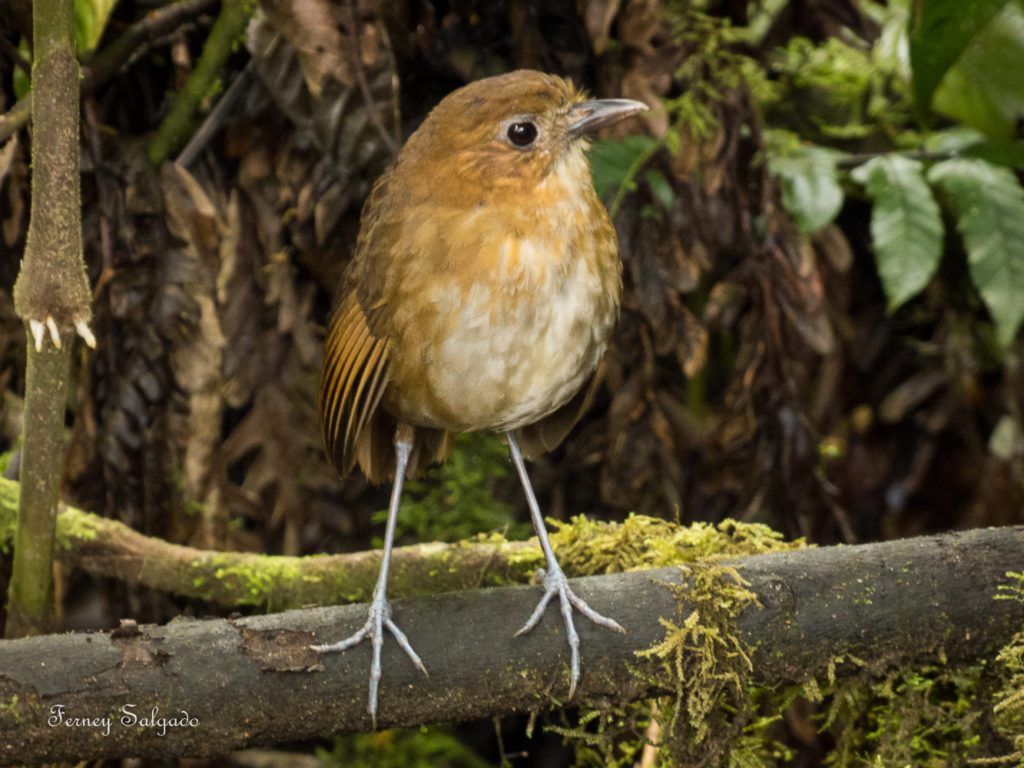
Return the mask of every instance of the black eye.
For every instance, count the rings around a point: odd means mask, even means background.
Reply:
[[[525,147],[533,143],[537,136],[538,132],[536,126],[531,122],[515,122],[510,125],[507,132],[508,139],[516,146],[521,147]]]

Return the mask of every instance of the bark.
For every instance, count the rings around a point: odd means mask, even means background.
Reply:
[[[319,657],[307,646],[347,636],[364,621],[365,605],[300,610],[232,620],[177,620],[165,626],[128,627],[112,633],[85,633],[0,641],[0,763],[79,760],[125,756],[154,757],[218,755],[240,748],[370,729],[366,702],[370,648],[365,643],[346,652]],[[942,663],[990,657],[1024,622],[1024,603],[993,598],[1024,559],[1024,527],[981,530],[877,544],[774,553],[736,560],[763,607],[750,607],[738,618],[738,630],[753,649],[754,677],[762,681],[799,682],[823,674],[838,655],[869,660],[870,671],[912,663]],[[568,656],[561,621],[552,607],[532,634],[511,637],[539,599],[538,587],[506,587],[398,601],[393,615],[429,668],[430,678],[422,677],[389,636],[384,645],[380,727],[463,720],[547,708],[566,693]],[[584,661],[579,699],[624,702],[670,690],[672,681],[648,677],[634,654],[663,639],[658,617],[677,618],[677,598],[660,582],[679,583],[680,570],[667,569],[574,580],[578,592],[597,610],[618,619],[629,631],[625,636],[594,626],[577,615]]]
[[[26,370],[26,387],[20,499],[12,570],[8,594],[7,637],[52,632],[55,618],[52,571],[52,555],[60,484],[65,397],[76,323],[89,321],[91,296],[83,265],[80,215],[78,64],[74,53],[73,0],[35,0],[33,24],[34,53],[32,98],[33,112],[31,213],[26,246],[14,292],[16,311],[31,332]],[[49,337],[39,338],[45,327]]]

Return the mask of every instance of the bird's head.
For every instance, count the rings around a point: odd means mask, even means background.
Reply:
[[[434,198],[450,198],[453,205],[472,204],[472,198],[514,197],[535,192],[555,173],[566,186],[592,188],[584,152],[588,136],[597,129],[647,109],[644,103],[622,99],[590,100],[569,81],[537,71],[523,70],[475,81],[451,93],[436,106],[404,146],[395,166],[427,186],[421,190]]]

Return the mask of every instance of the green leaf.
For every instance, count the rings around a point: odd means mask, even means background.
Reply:
[[[634,176],[637,169],[637,164],[650,150],[655,140],[647,136],[639,135],[631,135],[620,141],[605,139],[595,141],[588,152],[593,182],[599,197],[604,200],[609,189],[618,187],[624,183],[635,186]]]
[[[102,36],[117,0],[75,0],[75,29],[78,55],[83,58],[91,54],[98,44]]]
[[[913,80],[915,100],[921,110],[930,109],[932,96],[947,72],[954,64],[977,32],[1008,4],[1008,0],[928,0],[916,5],[917,10],[909,36],[909,49]]]
[[[963,156],[981,159],[993,164],[1002,165],[1013,168],[1024,168],[1024,141],[1012,141],[1010,142],[982,142],[970,146],[961,151]]]
[[[656,169],[651,169],[646,172],[644,177],[650,188],[655,198],[664,210],[670,211],[674,203],[675,197],[673,189],[663,173]]]
[[[948,192],[958,215],[958,225],[967,252],[970,275],[994,321],[998,341],[1004,349],[1013,339],[1024,316],[1024,192],[1013,173],[1006,169],[978,160],[953,159],[935,165],[928,173],[929,181],[939,184]]]
[[[894,309],[925,287],[937,268],[943,250],[943,227],[940,209],[923,177],[922,163],[897,155],[873,158],[850,173],[854,180],[865,186],[874,203],[871,221],[871,231],[877,264],[890,309]]]
[[[799,229],[806,233],[814,232],[830,223],[839,212],[844,196],[838,180],[835,152],[813,145],[804,144],[792,139],[790,134],[780,131],[773,131],[766,136],[769,168],[780,180],[783,204],[792,215]]]
[[[1024,8],[1016,2],[1009,2],[985,26],[978,30],[936,89],[931,100],[934,110],[980,130],[993,139],[1005,141],[1017,138],[1018,122],[1024,111],[1024,80],[1021,76],[1021,63],[1024,59]]]

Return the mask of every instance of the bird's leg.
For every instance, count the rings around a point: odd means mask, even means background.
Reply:
[[[528,632],[538,623],[549,601],[557,594],[560,601],[560,609],[566,629],[571,654],[569,699],[573,697],[580,675],[579,652],[579,639],[573,623],[572,612],[573,606],[593,622],[625,634],[625,629],[615,621],[596,612],[571,590],[566,577],[558,563],[550,543],[544,522],[529,479],[521,452],[511,431],[505,433],[511,455],[525,492],[531,516],[547,565],[546,570],[540,569],[537,574],[542,577],[545,593],[532,614],[515,636]]]
[[[382,675],[381,656],[385,627],[389,630],[414,664],[427,676],[427,671],[421,660],[411,646],[406,636],[391,619],[391,608],[386,595],[388,573],[402,487],[405,473],[412,450],[412,439],[400,432],[395,444],[397,463],[395,476],[387,519],[383,553],[378,577],[370,605],[368,619],[361,629],[349,637],[333,644],[312,646],[315,651],[322,652],[343,651],[357,644],[369,636],[372,642],[373,654],[370,676],[368,710],[375,729],[379,683]]]

